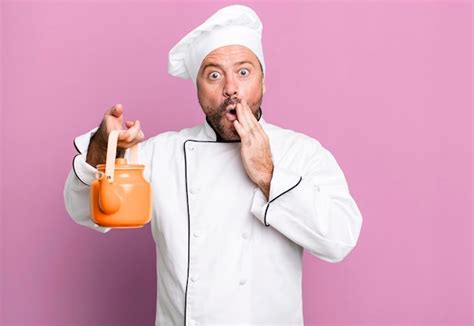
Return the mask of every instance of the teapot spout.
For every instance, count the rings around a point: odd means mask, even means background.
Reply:
[[[108,214],[108,215],[113,214],[118,211],[121,205],[121,198],[117,193],[115,188],[113,184],[109,182],[108,178],[103,174],[99,181],[99,187],[98,194],[99,200],[98,204],[103,213]]]

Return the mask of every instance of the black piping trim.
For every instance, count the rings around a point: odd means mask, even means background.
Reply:
[[[79,149],[75,141],[75,139],[73,139],[73,143],[76,150],[79,154],[83,154],[82,153]]]
[[[78,175],[75,169],[74,163],[77,156],[82,154],[78,154],[74,156],[72,163],[72,167],[74,172],[76,176],[84,185],[89,186],[90,186],[90,185],[84,182]]]
[[[186,201],[187,208],[188,224],[188,248],[187,267],[187,271],[185,291],[184,315],[184,326],[186,326],[187,302],[187,296],[189,280],[189,276],[190,254],[190,217],[189,200],[188,191],[187,168],[186,143],[188,142],[211,143],[239,143],[240,140],[231,141],[227,141],[221,140],[222,141],[212,140],[199,140],[189,139],[183,142],[183,148],[184,155],[185,175],[185,179]]]
[[[75,169],[74,163],[77,156],[83,154],[79,149],[76,143],[76,139],[74,137],[73,141],[73,144],[75,148],[78,153],[78,154],[75,155],[72,162],[72,167],[74,172],[76,176],[84,185],[89,186],[91,185],[89,184],[88,184],[81,179],[78,175]],[[91,134],[95,134],[95,132]],[[92,137],[91,135],[90,137]]]
[[[187,265],[187,273],[186,280],[185,293],[184,314],[184,326],[186,326],[186,322],[187,302],[187,295],[189,279],[189,275],[190,253],[190,216],[189,203],[188,192],[187,171],[187,166],[186,147],[186,143],[190,140],[186,140],[183,144],[184,159],[185,171],[185,179],[186,201],[187,208],[188,224],[188,247],[187,252],[188,250]]]
[[[298,182],[293,186],[276,197],[271,200],[267,205],[266,210],[265,208],[264,221],[264,225],[267,227],[271,226],[269,225],[271,224],[267,224],[266,220],[267,216],[267,212],[269,207],[272,202],[284,194],[295,188],[295,187],[299,185],[302,180],[302,176],[300,176],[300,178]]]
[[[188,139],[184,141],[183,146],[184,157],[185,179],[186,201],[187,208],[188,224],[188,245],[187,270],[185,290],[184,315],[184,326],[186,326],[187,304],[187,298],[189,279],[190,252],[190,218],[189,199],[188,192],[187,169],[186,142],[212,143],[240,143],[240,140],[234,140],[228,141],[220,139],[216,131],[208,121],[207,122],[214,132],[216,136],[216,140],[200,140]],[[261,107],[260,108],[260,114],[257,120],[259,121],[263,114]]]
[[[73,144],[75,148],[78,153],[82,154],[82,153],[79,149],[76,143],[76,138],[73,139]],[[96,130],[95,132],[91,133],[90,134],[90,138],[98,131]],[[100,126],[99,127],[100,129]]]

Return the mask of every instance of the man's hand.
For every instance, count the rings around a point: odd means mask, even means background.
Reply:
[[[123,129],[122,125],[123,123],[123,106],[120,104],[116,104],[106,111],[100,126],[93,140],[99,143],[105,150],[107,147],[109,133],[113,130],[121,130],[118,139],[118,143],[117,147],[120,149],[126,149],[131,147],[140,142],[144,139],[144,134],[141,129],[140,120],[132,121],[126,121],[127,130]]]
[[[98,129],[91,139],[88,149],[86,162],[95,167],[99,164],[104,164],[106,159],[107,146],[108,142],[108,136],[112,130],[121,130],[118,138],[117,151],[117,157],[124,157],[126,149],[131,147],[142,141],[145,138],[139,120],[133,121],[126,121],[125,125],[127,129],[123,129],[123,106],[120,104],[116,104],[106,111],[103,119]]]
[[[273,164],[270,146],[268,137],[259,123],[256,119],[246,101],[242,99],[241,103],[236,105],[237,118],[234,122],[234,126],[241,139],[241,155],[244,167],[249,177],[262,191],[269,200],[270,183],[273,173]]]

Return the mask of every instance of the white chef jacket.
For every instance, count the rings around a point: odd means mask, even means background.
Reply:
[[[303,325],[302,284],[302,254],[304,248],[313,255],[327,262],[340,262],[356,245],[362,225],[362,216],[350,193],[343,173],[332,154],[316,140],[306,135],[268,123],[261,117],[258,121],[269,137],[274,167],[268,202],[263,193],[250,179],[245,172],[240,154],[241,142],[216,142],[216,133],[208,122],[178,131],[164,132],[139,143],[139,164],[145,164],[144,176],[153,186],[153,215],[150,223],[156,247],[157,269],[157,296],[156,325]],[[95,177],[96,169],[85,162],[90,138],[97,127],[73,140],[78,152],[65,184],[64,193],[66,209],[75,222],[104,233],[112,229],[96,225],[90,218],[89,185]]]

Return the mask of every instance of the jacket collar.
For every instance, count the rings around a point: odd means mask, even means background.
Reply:
[[[241,142],[239,141],[219,141],[217,140],[217,136],[215,131],[208,121],[206,116],[205,120],[203,130],[204,128],[203,136],[204,140],[210,141],[221,142]],[[257,120],[264,129],[265,129],[265,125],[266,123],[264,119],[263,118],[263,111],[260,107],[260,116],[258,120]]]

